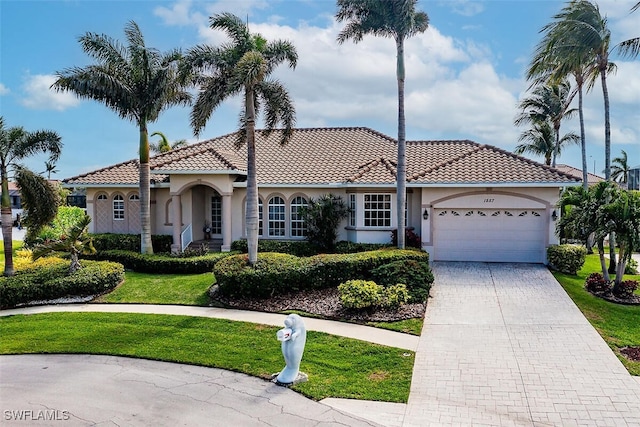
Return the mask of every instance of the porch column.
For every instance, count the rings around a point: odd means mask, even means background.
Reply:
[[[181,195],[172,195],[173,238],[173,243],[171,246],[171,253],[177,253],[182,251],[181,238],[182,213],[181,204]]]
[[[223,240],[221,248],[221,252],[228,252],[231,250],[232,236],[232,211],[231,206],[232,198],[230,193],[226,195],[222,195],[222,234]]]

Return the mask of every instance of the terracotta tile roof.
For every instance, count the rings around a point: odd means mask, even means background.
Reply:
[[[351,128],[312,128],[296,129],[290,142],[284,146],[279,143],[280,131],[275,131],[267,136],[260,131],[256,131],[256,161],[258,183],[278,185],[375,184],[395,184],[397,145],[394,139],[368,128],[355,127]],[[571,183],[577,180],[571,176],[500,149],[466,140],[458,141],[407,141],[407,175],[409,183],[422,184],[478,183]],[[161,182],[168,180],[166,174],[175,171],[225,171],[242,174],[246,171],[246,146],[236,147],[236,132],[164,153],[150,159],[153,176]],[[138,162],[133,160],[65,180],[65,185],[136,184],[138,180]]]
[[[565,164],[557,164],[556,169],[572,176],[579,179],[582,183],[582,170]],[[592,185],[605,180],[604,178],[594,174],[588,172],[587,179],[588,185]]]

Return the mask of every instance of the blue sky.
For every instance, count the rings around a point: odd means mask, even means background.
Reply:
[[[395,46],[391,40],[367,37],[360,44],[334,42],[342,25],[334,22],[335,2],[326,0],[287,0],[185,1],[1,0],[0,5],[0,112],[7,126],[24,126],[27,130],[50,129],[60,133],[65,147],[54,178],[62,179],[137,157],[138,131],[134,124],[119,119],[115,113],[95,101],[77,100],[73,95],[49,91],[56,71],[90,63],[76,39],[87,32],[101,33],[124,41],[123,27],[132,19],[141,27],[147,45],[164,51],[177,47],[185,50],[203,42],[216,45],[225,41],[224,34],[208,29],[208,16],[225,10],[249,19],[251,31],[260,33],[269,39],[288,39],[296,45],[300,59],[296,70],[280,69],[276,75],[289,88],[297,108],[297,127],[344,126],[367,126],[393,137],[397,135],[396,113]],[[469,139],[512,151],[523,128],[513,127],[516,105],[528,88],[522,73],[540,36],[538,31],[565,3],[558,1],[510,1],[422,0],[417,5],[430,16],[430,30],[406,42],[407,79],[406,84],[407,139]],[[640,61],[621,60],[613,55],[619,71],[608,78],[611,101],[612,158],[627,150],[630,165],[640,165]],[[589,171],[600,173],[604,166],[604,125],[601,87],[598,83],[585,99]],[[635,1],[599,1],[600,10],[608,17],[614,43],[640,35],[640,12],[628,14]],[[174,108],[165,112],[148,130],[164,132],[170,140],[186,139],[196,142],[189,125],[189,108]],[[200,139],[211,138],[235,131],[241,99],[231,99],[213,114]],[[577,146],[564,151],[558,162],[580,167],[580,152]],[[561,132],[579,131],[577,120],[564,123]],[[28,162],[35,171],[44,171],[44,157]]]

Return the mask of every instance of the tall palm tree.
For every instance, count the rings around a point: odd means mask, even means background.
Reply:
[[[42,172],[47,174],[47,179],[50,180],[51,178],[51,174],[53,173],[57,173],[58,171],[56,168],[56,163],[53,161],[47,160],[49,161],[45,161],[45,171]]]
[[[618,182],[623,184],[627,184],[629,175],[630,169],[628,162],[628,158],[627,154],[625,150],[621,150],[621,156],[617,157],[612,160],[612,170],[611,177],[612,181]]]
[[[162,132],[156,131],[151,134],[151,136],[160,136],[161,139],[156,143],[150,143],[149,147],[151,152],[155,154],[159,154],[167,152],[171,150],[183,147],[189,144],[188,143],[187,140],[183,139],[170,143],[168,139]]]
[[[174,50],[164,53],[146,46],[143,36],[137,24],[131,20],[124,29],[127,42],[126,46],[106,35],[87,33],[79,38],[82,49],[97,63],[84,67],[73,67],[57,73],[57,78],[52,87],[58,91],[70,91],[82,98],[91,99],[101,102],[114,111],[122,118],[135,123],[139,129],[139,179],[141,234],[141,253],[152,253],[150,210],[150,181],[148,124],[156,121],[163,110],[174,105],[187,105],[192,97],[183,87],[178,77],[178,66],[182,56],[179,50]]]
[[[622,42],[618,45],[618,51],[622,56],[635,57],[640,53],[640,37],[636,37]],[[640,9],[640,1],[631,8],[632,13]]]
[[[395,40],[397,55],[396,72],[398,96],[398,121],[397,188],[397,223],[398,227],[397,240],[399,248],[405,248],[406,170],[406,150],[404,94],[405,73],[404,54],[404,40],[427,30],[429,22],[428,15],[424,12],[416,10],[417,0],[337,0],[338,10],[335,17],[339,22],[346,21],[346,25],[339,34],[337,39],[340,44],[351,38],[356,44],[363,39],[364,35],[371,34],[375,36],[389,37]]]
[[[544,26],[541,30],[544,36],[535,49],[534,56],[527,71],[527,79],[533,81],[532,87],[541,84],[561,82],[570,75],[574,78],[576,86],[573,97],[577,91],[578,99],[578,108],[580,133],[583,189],[588,190],[588,173],[586,147],[586,136],[584,120],[583,97],[585,83],[588,77],[593,74],[594,65],[589,53],[571,48],[577,44],[572,40],[573,34],[564,34],[556,28],[557,20]]]
[[[185,75],[190,77],[201,88],[191,113],[191,124],[195,134],[199,135],[213,112],[225,99],[240,94],[244,95],[244,110],[240,115],[236,144],[240,146],[246,143],[247,149],[246,231],[248,247],[248,261],[251,266],[257,262],[258,225],[258,195],[256,171],[255,124],[256,116],[262,106],[264,112],[266,129],[262,135],[269,135],[278,124],[282,124],[280,143],[285,144],[292,138],[295,121],[295,108],[287,90],[280,82],[269,78],[277,66],[286,61],[291,68],[296,67],[298,55],[294,45],[287,40],[268,41],[258,34],[251,34],[247,25],[235,15],[228,13],[222,13],[210,17],[210,28],[225,31],[232,41],[219,47],[213,47],[206,45],[197,46],[189,50],[185,63]]]
[[[566,134],[559,140],[556,148],[556,140],[553,127],[548,119],[543,121],[534,121],[531,128],[526,130],[520,135],[519,140],[522,144],[517,145],[514,151],[517,154],[529,153],[535,155],[544,156],[546,165],[551,166],[552,157],[554,153],[561,154],[561,146],[569,144],[573,144],[579,141],[579,136],[572,132]]]
[[[55,132],[48,130],[41,130],[33,132],[28,132],[21,127],[5,128],[4,118],[0,116],[0,167],[1,189],[1,214],[5,261],[4,270],[4,276],[10,276],[14,274],[12,251],[12,215],[8,184],[10,175],[12,172],[21,192],[21,197],[27,201],[27,216],[31,224],[37,228],[53,218],[57,210],[56,191],[40,176],[35,174],[22,166],[21,161],[36,154],[48,154],[51,162],[55,162],[61,153],[62,145],[60,136]]]
[[[603,91],[605,122],[605,179],[610,181],[611,169],[611,162],[610,109],[606,75],[616,70],[615,64],[609,61],[611,33],[608,27],[606,17],[602,17],[597,5],[587,0],[572,0],[553,18],[557,21],[553,25],[555,36],[564,43],[563,51],[572,50],[577,57],[587,56],[592,65],[590,68],[592,72],[588,79],[588,88],[591,89],[599,77]]]
[[[548,121],[552,124],[555,138],[551,166],[555,168],[557,155],[560,148],[560,131],[562,120],[573,116],[577,110],[569,108],[572,100],[570,83],[566,80],[556,83],[541,84],[535,87],[530,96],[526,97],[518,104],[518,108],[523,111],[516,117],[514,122],[517,126],[545,121]]]

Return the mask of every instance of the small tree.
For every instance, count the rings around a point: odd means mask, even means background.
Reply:
[[[325,194],[316,199],[310,199],[308,205],[300,208],[299,212],[305,221],[307,226],[307,240],[312,244],[324,251],[331,252],[335,249],[335,244],[337,237],[337,228],[342,220],[348,216],[349,210],[341,197],[330,194]]]
[[[68,234],[61,236],[61,238],[56,240],[52,240],[36,246],[33,251],[33,258],[34,260],[47,255],[53,252],[69,252],[71,260],[69,272],[71,274],[82,268],[79,262],[79,254],[91,254],[96,252],[91,237],[85,232],[92,218],[85,214],[82,218],[68,229]]]

